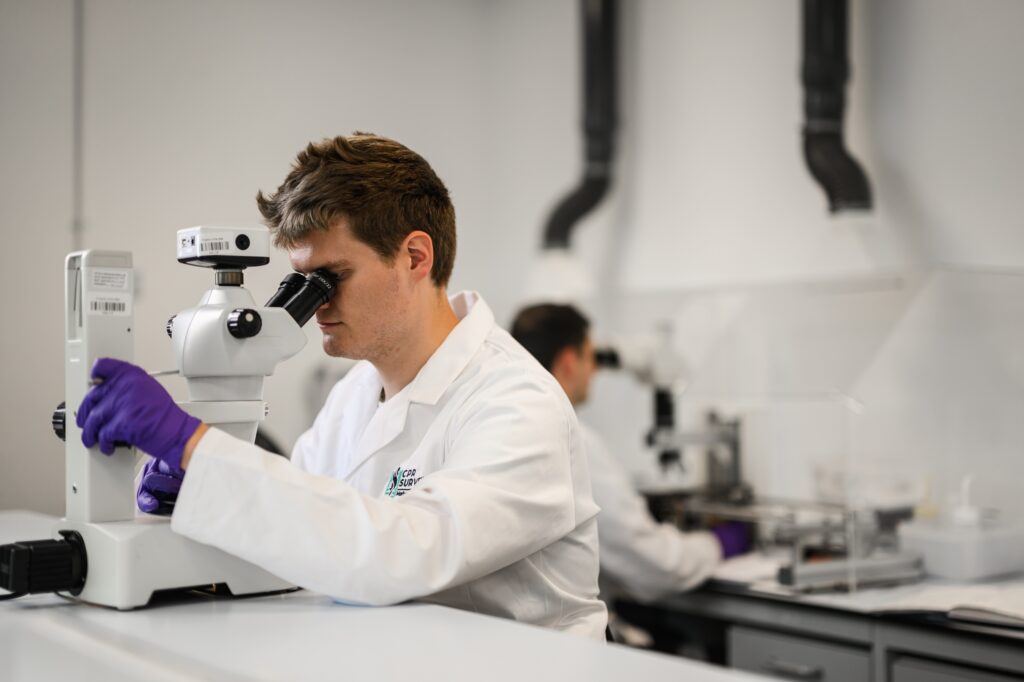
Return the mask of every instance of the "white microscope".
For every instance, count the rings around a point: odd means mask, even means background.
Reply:
[[[705,428],[698,430],[682,431],[677,428],[675,397],[686,388],[686,367],[683,358],[676,352],[671,325],[661,323],[653,335],[640,335],[615,339],[610,344],[595,349],[595,360],[598,367],[627,370],[640,382],[654,388],[653,423],[645,437],[645,444],[656,452],[663,473],[675,468],[685,470],[681,453],[686,446],[706,446],[706,481],[703,493],[711,499],[737,504],[747,504],[753,499],[753,491],[743,480],[739,418],[725,419],[713,410],[707,412]]]
[[[131,447],[117,447],[110,457],[95,447],[85,449],[73,413],[91,386],[91,368],[98,357],[133,360],[133,272],[130,252],[88,250],[67,255],[65,274],[65,398],[67,418],[59,407],[54,416],[54,427],[66,443],[66,517],[54,525],[54,539],[14,543],[0,547],[0,586],[14,593],[61,592],[90,603],[128,610],[146,605],[156,591],[211,585],[225,586],[234,595],[273,592],[293,587],[266,571],[215,548],[173,534],[168,516],[143,515],[135,511],[135,453]],[[194,227],[177,231],[178,262],[211,268],[217,281],[196,306],[180,312],[167,322],[178,373],[187,380],[189,400],[179,406],[206,423],[252,443],[266,411],[262,385],[278,363],[296,354],[307,343],[302,327],[333,294],[336,285],[330,273],[289,274],[269,302],[260,308],[242,284],[244,268],[269,263],[269,231],[265,228]]]
[[[677,434],[675,422],[675,395],[686,386],[686,367],[683,359],[675,349],[671,325],[663,323],[658,325],[654,334],[629,336],[612,339],[608,344],[595,349],[595,359],[597,367],[628,371],[641,383],[651,386],[654,390],[654,421],[645,438],[646,445],[656,450],[661,468],[666,471],[673,466],[682,467],[681,444],[677,442]]]

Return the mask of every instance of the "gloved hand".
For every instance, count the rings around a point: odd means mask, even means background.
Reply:
[[[144,466],[142,475],[137,493],[137,504],[140,511],[153,514],[168,515],[173,511],[174,505],[184,477],[184,471],[173,469],[165,462],[157,459],[149,459]]]
[[[727,521],[711,529],[711,533],[715,535],[722,549],[723,559],[746,553],[751,549],[751,538],[749,525],[739,521]]]
[[[98,442],[102,453],[113,454],[115,442],[126,442],[163,461],[173,470],[179,470],[185,444],[202,423],[176,405],[173,399],[159,383],[139,367],[116,359],[102,358],[96,361],[92,371],[92,378],[100,382],[88,392],[77,412],[76,423],[82,430],[82,443],[89,448]]]

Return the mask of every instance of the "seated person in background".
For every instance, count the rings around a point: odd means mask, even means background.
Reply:
[[[635,491],[625,469],[610,453],[597,433],[581,422],[584,445],[590,465],[593,496],[601,510],[598,520],[601,597],[606,600],[622,591],[639,601],[648,602],[670,594],[692,589],[708,578],[723,559],[745,552],[749,546],[747,530],[742,524],[728,523],[706,532],[684,533],[672,525],[658,523],[650,514],[642,496]],[[588,320],[571,305],[541,304],[522,309],[512,324],[512,335],[554,375],[574,406],[578,407],[586,400],[591,380],[596,367]]]

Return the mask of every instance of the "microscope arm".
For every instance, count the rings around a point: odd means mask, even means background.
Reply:
[[[170,326],[176,364],[182,376],[188,378],[264,377],[272,375],[277,365],[300,351],[306,343],[306,337],[296,322],[284,308],[199,306],[182,312],[173,319]]]

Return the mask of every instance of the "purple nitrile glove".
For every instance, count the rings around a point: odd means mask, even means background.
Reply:
[[[201,422],[178,407],[165,389],[142,369],[129,363],[109,358],[99,358],[93,367],[92,378],[100,382],[88,392],[77,412],[76,423],[82,430],[82,443],[91,449],[98,441],[101,452],[109,455],[113,453],[115,442],[125,442],[165,462],[174,470],[179,470],[184,447]]]
[[[154,459],[149,459],[144,466],[137,494],[137,504],[140,511],[153,514],[169,515],[173,511],[174,505],[184,477],[184,471],[179,469],[172,469],[165,461]]]
[[[723,559],[725,559],[748,552],[751,547],[750,531],[747,524],[739,521],[728,521],[711,529],[711,533],[714,534],[720,545],[722,550]]]

